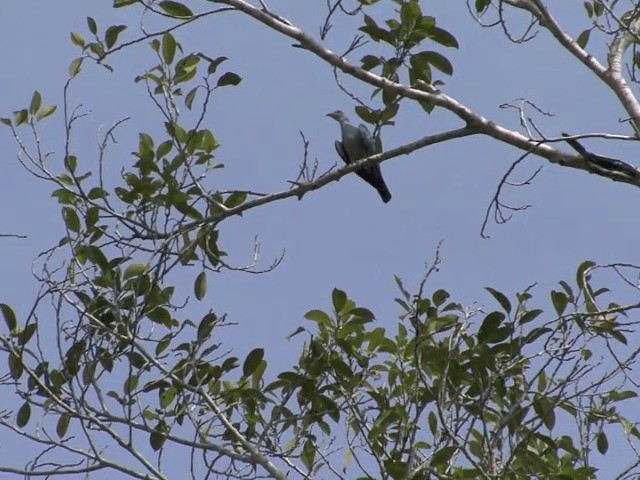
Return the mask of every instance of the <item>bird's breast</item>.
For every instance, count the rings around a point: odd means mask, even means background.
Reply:
[[[357,128],[350,125],[343,125],[342,132],[342,142],[346,153],[350,161],[358,160],[367,156],[362,146]]]

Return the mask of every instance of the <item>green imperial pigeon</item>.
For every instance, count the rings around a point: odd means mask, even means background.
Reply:
[[[346,164],[368,157],[376,153],[376,144],[375,140],[365,125],[361,124],[358,128],[350,123],[344,112],[338,110],[326,115],[340,122],[342,141],[335,141],[335,147],[339,155]],[[385,203],[389,202],[392,196],[387,187],[382,176],[381,169],[379,164],[375,164],[355,171],[361,178],[376,189]]]

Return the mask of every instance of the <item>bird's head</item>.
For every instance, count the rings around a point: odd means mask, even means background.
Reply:
[[[334,119],[339,122],[348,121],[348,120],[344,112],[340,110],[335,111],[327,114],[327,116]]]

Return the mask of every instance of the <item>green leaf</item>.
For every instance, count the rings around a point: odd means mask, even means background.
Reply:
[[[399,109],[400,103],[393,103],[383,110],[380,115],[380,120],[385,124],[394,124],[390,121],[397,115]],[[377,149],[378,153],[382,151],[382,145]],[[378,137],[376,140],[380,139]]]
[[[550,332],[551,332],[551,329],[544,327],[538,327],[540,328],[535,328],[531,330],[532,331],[528,333],[525,338],[525,344],[530,344],[536,341],[544,335],[545,335]]]
[[[597,448],[599,452],[603,455],[607,453],[609,447],[608,440],[606,434],[602,431],[597,435],[596,442]]]
[[[138,387],[139,382],[139,378],[138,375],[130,375],[125,381],[123,387],[124,393],[130,395],[134,393]]]
[[[563,292],[559,292],[554,290],[551,293],[551,297],[552,303],[558,315],[562,316],[568,304],[568,298]]]
[[[99,58],[101,59],[105,56],[105,52],[104,47],[99,43],[95,42],[88,45],[88,49],[95,55]]]
[[[367,323],[373,321],[375,318],[374,314],[369,309],[361,307],[357,307],[349,311],[349,314],[359,319],[359,320]]]
[[[484,12],[490,4],[492,0],[476,0],[475,3],[476,13],[480,14]]]
[[[75,210],[69,207],[64,207],[62,211],[62,216],[66,226],[69,230],[75,233],[79,232],[81,227],[79,218]]]
[[[69,67],[69,75],[72,79],[73,78],[79,73],[81,69],[82,63],[84,59],[83,57],[79,57],[81,58],[77,58],[72,61]]]
[[[509,314],[512,308],[510,302],[506,296],[501,292],[494,289],[490,287],[484,287],[498,302],[506,313]]]
[[[167,327],[171,327],[171,316],[168,310],[160,307],[157,307],[147,313],[147,317],[154,322],[161,324]]]
[[[422,14],[419,3],[415,0],[410,0],[410,1],[403,3],[400,11],[400,15],[402,23],[408,25],[410,29],[414,26],[417,20],[421,18]]]
[[[590,2],[586,1],[583,4],[589,18],[592,18],[593,16],[593,8]]]
[[[316,448],[312,440],[308,439],[305,443],[302,451],[300,457],[303,463],[309,471],[312,469],[315,458],[316,452]]]
[[[70,36],[73,44],[82,48],[86,47],[86,42],[80,33],[71,32]]]
[[[29,113],[26,109],[24,109],[17,111],[13,112],[14,114],[14,121],[16,126],[18,126],[27,122]]]
[[[198,326],[197,332],[197,336],[198,340],[204,340],[210,336],[213,329],[217,320],[217,316],[212,313],[208,313],[203,317]]]
[[[187,140],[187,134],[186,130],[179,125],[174,122],[165,122],[165,126],[168,134],[173,138],[180,142],[183,142]]]
[[[612,330],[608,332],[609,335],[621,343],[625,345],[627,345],[627,340],[624,334],[621,332],[617,330]]]
[[[17,380],[22,376],[24,369],[22,359],[15,354],[12,351],[9,355],[8,361],[10,374],[12,379]]]
[[[200,301],[206,296],[207,288],[207,276],[205,271],[199,273],[194,284],[194,291],[196,298]]]
[[[398,97],[398,93],[393,91],[389,89],[383,89],[382,94],[383,103],[387,106],[389,106],[393,104],[397,104],[399,108],[399,102],[395,102]]]
[[[174,400],[176,396],[177,392],[176,388],[172,386],[166,389],[160,393],[160,407],[165,410]]]
[[[74,182],[73,180],[70,176],[65,174],[61,174],[56,177],[62,184],[70,186],[71,184],[72,186]]]
[[[199,89],[199,87],[195,87],[189,91],[185,97],[184,102],[186,107],[190,110],[192,109],[192,106],[195,99],[195,97]]]
[[[60,204],[74,204],[77,198],[76,195],[69,191],[65,189],[58,189],[53,192],[51,196],[57,198]]]
[[[454,454],[458,451],[458,447],[452,446],[445,446],[439,450],[434,453],[431,459],[431,464],[435,467],[439,468],[443,466],[448,463]]]
[[[410,71],[410,81],[412,86],[416,86],[419,80],[431,85],[432,80],[431,67],[425,56],[421,54],[416,54],[411,56],[410,61],[411,68]]]
[[[126,280],[131,278],[138,277],[143,274],[147,272],[148,267],[147,263],[137,262],[129,265],[126,269],[123,275],[123,279]]]
[[[435,26],[434,26],[429,29],[429,37],[435,42],[446,47],[459,48],[459,44],[456,38],[449,32],[445,30]]]
[[[242,367],[243,371],[243,376],[248,377],[252,375],[256,370],[262,361],[264,357],[264,348],[256,348],[249,353],[246,358]]]
[[[86,350],[86,342],[82,340],[75,343],[67,350],[64,361],[64,371],[67,373],[75,376],[79,371],[80,363],[82,356]]]
[[[56,428],[56,432],[59,438],[63,438],[65,436],[69,426],[70,420],[70,415],[65,413],[61,415],[57,423]]]
[[[541,314],[543,313],[543,311],[539,309],[533,309],[535,310],[528,311],[523,314],[522,315],[519,319],[520,326],[521,325],[525,325],[524,324],[532,321],[536,318]]]
[[[369,71],[378,66],[382,63],[381,62],[380,58],[372,55],[365,55],[361,60],[362,65],[361,66],[362,69]]]
[[[225,206],[228,208],[233,208],[238,206],[244,203],[248,195],[247,192],[237,191],[228,196],[225,202]]]
[[[47,106],[41,109],[37,115],[37,120],[39,121],[51,115],[56,111],[57,107],[58,106],[52,105],[51,106]]]
[[[29,403],[25,402],[20,408],[17,413],[16,418],[16,425],[21,428],[27,425],[30,419],[31,413],[31,408]]]
[[[337,377],[341,378],[343,380],[348,380],[353,378],[354,374],[352,370],[343,360],[338,357],[333,357],[330,362],[331,366],[335,372]]]
[[[370,38],[376,42],[378,42],[381,40],[391,45],[394,45],[396,39],[391,32],[386,30],[379,26],[377,24],[370,16],[364,15],[365,26],[359,28],[359,30],[367,34]]]
[[[242,78],[234,72],[227,72],[221,76],[218,80],[217,85],[218,87],[230,85],[236,86],[241,82]]]
[[[176,50],[177,44],[172,34],[166,33],[162,39],[162,55],[164,60],[167,64],[171,64],[175,57]]]
[[[435,306],[438,307],[444,304],[450,296],[450,295],[447,291],[443,289],[438,289],[432,296],[432,300]]]
[[[193,16],[193,12],[187,7],[183,4],[179,2],[171,1],[160,1],[159,5],[166,13],[174,17],[181,18],[189,18]]]
[[[580,290],[584,290],[586,287],[586,283],[588,283],[588,275],[585,277],[585,273],[596,265],[596,263],[592,261],[584,261],[579,267],[576,274],[576,282],[580,289]]]
[[[64,162],[65,168],[68,172],[73,173],[76,171],[77,165],[77,157],[73,155],[69,155],[65,157]]]
[[[89,30],[92,34],[96,35],[98,30],[96,21],[91,17],[87,17],[87,19],[86,19]]]
[[[0,305],[0,309],[2,312],[4,319],[9,331],[13,331],[17,325],[17,319],[15,313],[9,305],[2,303]]]
[[[164,352],[169,346],[171,342],[172,336],[172,334],[169,334],[159,341],[156,347],[155,352],[156,356],[158,356]]]
[[[219,147],[219,144],[213,135],[210,130],[204,130],[202,134],[201,143],[200,148],[207,153],[211,153],[211,152]]]
[[[201,57],[195,54],[190,54],[179,60],[176,64],[175,69],[176,74],[183,72],[192,70],[196,70],[199,63],[200,63]]]
[[[87,196],[88,196],[89,199],[94,200],[101,198],[103,199],[107,197],[108,196],[107,192],[103,189],[98,187],[93,187],[89,192]]]
[[[166,441],[166,437],[163,432],[165,428],[163,423],[161,421],[150,435],[150,445],[154,451],[160,450]]]
[[[356,114],[365,122],[371,124],[376,124],[380,117],[377,112],[366,106],[358,105],[360,106],[355,107]]]
[[[162,142],[158,147],[155,155],[157,159],[160,159],[164,157],[171,151],[173,147],[173,143],[170,139],[166,141]]]
[[[119,8],[134,4],[138,2],[140,0],[114,0],[113,7],[114,8]]]
[[[594,11],[594,15],[598,17],[600,17],[604,12],[604,8],[601,2],[602,1],[594,0],[593,3]],[[629,11],[624,15],[622,17],[622,21],[624,24],[625,18],[626,15],[633,14],[633,11]]]
[[[35,115],[39,110],[41,106],[42,99],[41,94],[37,91],[35,91],[32,96],[31,103],[30,102],[29,112],[31,115]]]
[[[615,390],[613,390],[609,395],[610,400],[615,402],[616,401],[620,401],[632,398],[635,398],[639,395],[635,392],[630,390],[622,391],[619,392]]]
[[[20,345],[24,345],[28,343],[31,338],[32,338],[34,333],[36,332],[37,326],[35,323],[30,323],[21,331],[18,337],[19,343]]]
[[[428,420],[429,428],[431,433],[435,438],[437,431],[437,418],[434,412],[430,411],[428,416]]]
[[[115,45],[117,41],[118,37],[122,31],[123,31],[128,27],[125,25],[114,25],[109,27],[106,31],[105,36],[105,44],[109,49]]]
[[[537,391],[542,394],[546,392],[548,384],[548,381],[547,376],[544,370],[542,370],[539,375],[538,382]]]
[[[154,143],[153,138],[148,134],[140,131],[139,136],[139,151],[141,155],[154,151]]]
[[[437,52],[433,51],[426,51],[418,54],[426,61],[431,65],[442,72],[448,75],[452,75],[453,71],[452,65],[448,59],[441,54]]]
[[[184,83],[189,81],[194,78],[197,73],[197,66],[201,58],[196,55],[189,55],[183,58],[176,64],[175,71],[175,78],[174,80],[176,84]]]
[[[341,312],[345,305],[347,300],[347,296],[345,292],[339,289],[334,288],[332,292],[332,299],[333,307],[336,312]]]
[[[209,61],[208,74],[209,75],[214,74],[217,69],[218,66],[222,63],[227,60],[227,57],[221,56]]]
[[[549,430],[552,430],[555,424],[555,416],[553,404],[549,398],[541,396],[535,399],[533,403],[534,410]]]
[[[320,310],[312,310],[307,312],[304,317],[308,320],[310,320],[322,325],[328,325],[332,324],[332,321],[328,314]]]
[[[494,343],[497,337],[498,336],[502,337],[499,327],[505,318],[504,314],[500,312],[495,311],[490,313],[486,316],[478,333],[478,343],[481,344],[490,342]]]
[[[585,48],[589,40],[591,31],[590,29],[586,29],[580,33],[576,40],[576,43],[583,49]]]

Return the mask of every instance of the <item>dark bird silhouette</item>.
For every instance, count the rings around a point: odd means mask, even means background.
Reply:
[[[366,158],[376,153],[376,144],[375,140],[365,125],[361,124],[358,128],[350,123],[344,112],[338,110],[326,115],[340,122],[342,141],[335,141],[335,147],[338,154],[347,165],[361,159]],[[385,203],[389,202],[392,196],[386,185],[382,175],[380,164],[377,164],[356,170],[356,174],[366,182],[376,189]]]
[[[640,171],[631,165],[618,159],[592,153],[582,146],[577,140],[571,138],[567,138],[564,140],[586,160],[591,166],[593,170],[598,171],[604,174],[611,172],[619,173],[632,178],[640,178]],[[562,133],[562,137],[569,137],[568,133]]]

